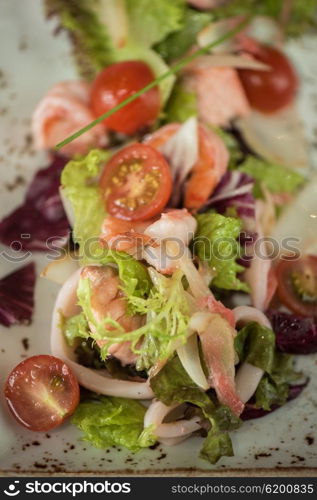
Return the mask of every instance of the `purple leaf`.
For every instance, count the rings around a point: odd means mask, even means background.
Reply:
[[[272,324],[272,328],[276,335],[277,348],[283,352],[297,354],[309,354],[317,352],[317,328],[314,318],[310,317],[303,317],[284,312],[272,311],[268,313],[268,315]]]
[[[246,403],[243,411],[240,417],[243,421],[253,419],[260,418],[272,413],[278,409],[282,407],[278,405],[272,405],[270,412],[261,408],[256,408],[254,405],[254,399],[247,403]],[[289,389],[289,393],[287,401],[290,401],[298,397],[309,382],[308,378],[304,383],[290,386]]]
[[[24,203],[3,219],[0,223],[0,241],[16,250],[27,250],[44,251],[48,249],[46,242],[50,238],[56,245],[61,246],[64,242],[68,235],[69,230],[69,226],[59,194],[60,178],[61,172],[68,159],[61,156],[56,155],[49,167],[40,170],[36,174],[27,190]]]
[[[7,275],[0,280],[0,323],[8,327],[14,324],[27,324],[31,323],[34,306],[35,264],[32,262]]]
[[[228,208],[234,208],[236,211],[238,216],[244,219],[255,219],[255,200],[252,193],[254,185],[254,179],[246,174],[236,170],[232,171],[229,170],[225,173],[213,194],[199,212],[204,212],[210,208],[214,208],[218,213],[225,214]]]

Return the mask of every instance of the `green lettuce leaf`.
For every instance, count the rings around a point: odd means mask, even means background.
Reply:
[[[92,249],[98,246],[98,241],[101,229],[101,225],[105,216],[105,210],[98,182],[98,177],[103,166],[109,157],[109,153],[102,150],[92,150],[85,156],[71,161],[66,164],[61,174],[62,193],[70,203],[74,219],[73,234],[74,241],[80,245],[81,257],[87,256]]]
[[[179,81],[174,87],[171,95],[167,103],[165,110],[166,122],[180,122],[182,123],[192,116],[197,116],[197,99],[196,94],[185,89],[183,85]]]
[[[276,349],[275,344],[275,335],[273,331],[266,327],[262,326],[255,322],[250,322],[238,332],[234,342],[235,349],[239,357],[240,362],[247,362],[259,368],[268,373],[271,373],[273,366],[275,353]]]
[[[185,0],[133,0],[126,0],[126,5],[130,23],[131,36],[141,45],[145,47],[150,47],[159,42],[172,32],[177,31],[183,26],[183,21],[185,5]]]
[[[263,196],[262,195],[261,185],[263,185],[272,193],[294,193],[298,188],[302,186],[305,181],[304,177],[300,174],[286,167],[279,165],[266,162],[258,158],[251,156],[250,155],[239,168],[239,170],[249,175],[255,179],[254,196],[258,198]]]
[[[193,243],[194,253],[203,261],[207,262],[214,273],[212,284],[218,288],[233,290],[238,290],[249,291],[248,285],[237,278],[237,273],[244,272],[244,267],[236,263],[240,250],[240,246],[237,240],[241,230],[241,223],[240,219],[232,217],[227,217],[210,211],[203,214],[198,214],[196,218],[198,225]]]
[[[73,346],[78,338],[88,339],[90,335],[90,331],[86,317],[83,312],[82,312],[74,316],[67,318],[62,318],[62,327],[65,338],[69,346]]]
[[[223,456],[232,456],[233,452],[231,440],[228,431],[236,429],[241,425],[240,419],[234,415],[228,407],[221,405],[198,387],[187,374],[182,365],[178,357],[174,357],[162,368],[158,374],[151,378],[150,383],[152,389],[157,398],[165,404],[169,406],[175,404],[190,403],[196,406],[201,410],[202,418],[207,419],[210,424],[210,429],[207,436],[200,453],[200,457],[214,464]],[[155,435],[155,428],[153,432]]]
[[[80,403],[75,412],[72,418],[72,423],[78,427],[84,434],[83,439],[98,448],[107,448],[113,446],[122,446],[134,452],[138,451],[142,448],[148,447],[154,444],[156,440],[150,429],[143,430],[143,422],[146,409],[142,404],[134,400],[121,398],[101,396],[91,401]]]
[[[203,12],[199,12],[191,8],[187,8],[184,13],[182,24],[176,32],[170,34],[165,39],[155,46],[155,50],[166,60],[169,61],[177,59],[184,55],[193,45],[195,45],[197,34],[211,21],[212,17],[209,13]]]
[[[265,373],[258,386],[255,395],[255,406],[269,411],[274,403],[280,405],[286,404],[289,392],[289,384],[302,376],[294,370],[293,361],[293,357],[287,354],[279,353],[276,349],[276,341],[274,332],[270,329],[253,322],[251,322],[241,329],[235,339],[235,348],[241,362],[247,362],[262,369]]]
[[[242,15],[260,15],[272,17],[279,21],[282,17],[285,7],[285,0],[232,0],[212,10],[214,15],[218,19]],[[289,15],[284,27],[286,35],[292,36],[299,36],[308,31],[317,28],[317,20],[316,15],[317,8],[315,0],[293,0],[290,4]]]
[[[131,306],[131,314],[134,313],[132,302],[132,297],[148,297],[152,284],[147,268],[139,261],[127,253],[103,248],[100,247],[85,260],[85,264],[97,264],[105,266],[109,264],[115,264],[118,269],[118,273],[122,284],[122,288],[128,301]]]

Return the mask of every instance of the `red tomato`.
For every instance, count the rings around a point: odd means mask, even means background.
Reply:
[[[147,145],[135,143],[126,147],[113,156],[105,166],[101,176],[100,185],[103,192],[107,211],[115,217],[126,220],[147,220],[162,212],[170,197],[172,189],[172,179],[169,166],[163,156],[155,149]]]
[[[298,80],[293,67],[288,59],[282,52],[275,48],[259,44],[256,50],[252,54],[256,59],[270,66],[271,70],[265,71],[242,69],[238,71],[241,80],[248,99],[252,107],[265,113],[273,113],[286,106],[293,101],[298,85]]]
[[[127,61],[113,64],[107,67],[99,73],[92,85],[91,94],[91,106],[94,113],[99,116],[113,108],[127,98],[131,96],[154,80],[154,76],[149,66],[140,61]],[[151,89],[126,106],[116,112],[103,122],[107,128],[125,134],[132,135],[140,129],[153,123],[158,116],[160,109],[160,96],[158,86]]]
[[[295,313],[305,316],[317,316],[317,257],[313,256],[307,256],[299,260],[281,260],[278,265],[276,270],[278,285],[278,296],[281,302]]]
[[[46,431],[54,428],[60,425],[67,417],[73,413],[79,402],[79,386],[77,380],[72,372],[66,364],[61,360],[55,357],[47,355],[39,355],[28,358],[15,367],[10,374],[5,385],[4,392],[7,403],[13,415],[20,424],[32,431]]]

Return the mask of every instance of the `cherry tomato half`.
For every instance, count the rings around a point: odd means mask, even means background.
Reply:
[[[305,316],[317,316],[317,257],[313,256],[307,256],[299,260],[281,260],[276,269],[278,285],[278,297],[282,303],[295,313]]]
[[[248,99],[252,107],[265,113],[273,113],[285,107],[293,101],[298,85],[298,80],[295,72],[289,60],[282,52],[275,48],[263,45],[258,45],[256,50],[251,54],[258,60],[270,66],[271,70],[265,71],[242,69],[238,71],[241,80]]]
[[[28,358],[15,367],[10,374],[6,382],[4,390],[5,397],[10,410],[17,421],[22,425],[32,431],[46,431],[54,428],[60,425],[67,417],[73,413],[79,402],[79,385],[73,373],[67,365],[61,360],[55,357],[48,355],[39,355]]]
[[[147,220],[162,212],[170,197],[172,189],[172,179],[169,165],[161,154],[153,148],[147,145],[135,143],[126,147],[113,156],[105,166],[101,176],[100,184],[105,200],[106,210],[115,217],[126,220]]]
[[[92,85],[91,92],[91,107],[97,117],[113,108],[121,102],[135,93],[154,80],[154,76],[149,66],[140,61],[127,61],[113,64],[107,67],[99,73]],[[103,122],[107,128],[119,132],[129,135],[133,134],[143,127],[150,125],[155,121],[158,116],[160,109],[160,95],[157,85],[112,115]]]

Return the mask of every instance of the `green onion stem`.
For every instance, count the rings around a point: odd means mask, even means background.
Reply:
[[[158,85],[163,80],[169,76],[176,73],[199,56],[204,54],[214,47],[219,45],[232,37],[244,28],[245,25],[249,22],[250,18],[247,17],[233,29],[229,31],[214,41],[199,49],[188,56],[182,59],[171,67],[169,70],[159,76],[154,80],[144,87],[105,113],[101,115],[87,125],[65,139],[56,145],[54,149],[59,150],[107,118],[127,105],[152,88]]]

